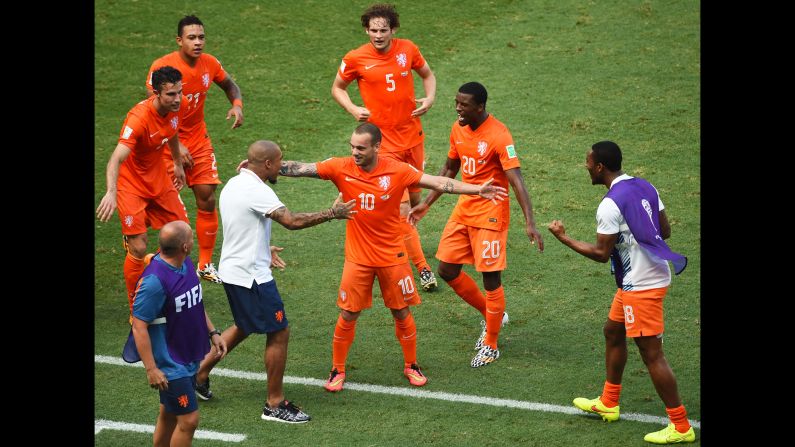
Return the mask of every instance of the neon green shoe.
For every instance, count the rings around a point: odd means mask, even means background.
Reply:
[[[647,434],[644,438],[645,441],[657,444],[668,444],[688,442],[695,442],[695,433],[692,425],[687,432],[681,433],[677,431],[674,424],[670,423],[667,427],[661,430]]]
[[[592,399],[578,397],[573,400],[574,406],[583,411],[590,413],[598,414],[604,421],[609,422],[617,421],[620,416],[620,406],[616,405],[615,407],[609,408],[603,404],[599,397]]]

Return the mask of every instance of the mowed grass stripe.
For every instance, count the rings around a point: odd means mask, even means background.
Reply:
[[[552,404],[453,393],[398,387],[394,387],[346,382],[345,389],[350,390],[407,397],[433,399],[446,401],[522,409],[526,410],[575,415],[580,415],[584,413],[571,406],[564,406]],[[266,373],[257,373],[220,368],[214,368],[212,375],[248,380],[267,381]],[[621,413],[621,420],[626,420],[664,425],[669,423],[669,418],[639,413]],[[284,376],[284,383],[323,387],[325,380],[302,377]],[[141,362],[131,364],[118,357],[95,355],[95,362],[119,366],[143,367]],[[695,428],[700,429],[700,421],[690,420],[690,424]]]

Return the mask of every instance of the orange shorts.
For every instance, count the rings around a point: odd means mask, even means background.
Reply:
[[[202,150],[194,150],[194,147],[188,145],[193,161],[193,167],[185,170],[186,184],[189,187],[199,184],[205,184],[210,185],[222,183],[218,175],[217,162],[209,139],[206,139],[202,146]],[[169,177],[173,180],[174,176],[173,161],[170,151],[166,150],[164,153],[164,158]]]
[[[412,271],[409,263],[402,264],[385,267],[372,267],[354,263],[346,260],[345,262],[337,300],[338,307],[354,313],[372,307],[372,293],[374,278],[377,276],[385,306],[391,309],[401,309],[411,305],[418,305],[422,302],[416,290]]]
[[[176,190],[172,188],[156,198],[144,198],[129,192],[123,191],[117,191],[117,201],[118,213],[121,221],[122,235],[135,235],[145,233],[148,227],[158,230],[169,221],[181,220],[190,224],[185,206]]]
[[[452,264],[473,264],[477,272],[503,271],[507,265],[507,257],[505,252],[508,230],[499,231],[468,226],[449,220],[444,228],[436,255],[438,260]]]
[[[614,296],[608,317],[612,321],[624,323],[627,337],[653,336],[664,333],[663,310],[663,300],[669,287],[664,287],[637,291],[624,291],[619,288]]]
[[[424,143],[420,143],[420,144],[405,150],[390,152],[380,151],[379,156],[392,159],[401,162],[405,162],[421,171],[424,171],[425,158]],[[408,191],[413,193],[421,191],[422,188],[416,185],[408,187]],[[403,197],[401,201],[404,202],[409,200],[408,194],[404,191]]]

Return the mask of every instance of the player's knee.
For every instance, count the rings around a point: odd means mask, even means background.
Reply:
[[[133,257],[141,259],[146,255],[147,242],[146,233],[143,234],[126,236],[126,249]]]
[[[603,333],[606,340],[608,344],[623,343],[625,342],[626,334],[625,329],[622,324],[615,324],[614,325],[612,321],[608,321],[603,328]]]
[[[199,410],[178,417],[177,424],[178,427],[181,431],[189,433],[195,432],[198,427],[199,423]]]

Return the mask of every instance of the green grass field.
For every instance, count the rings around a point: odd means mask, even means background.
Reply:
[[[607,265],[588,260],[559,243],[545,228],[552,219],[562,219],[573,238],[595,241],[595,210],[606,188],[592,185],[584,167],[585,153],[592,143],[609,138],[623,147],[625,173],[648,178],[659,190],[672,226],[671,248],[689,256],[689,268],[674,280],[665,302],[666,324],[665,349],[691,420],[701,420],[700,5],[691,1],[525,1],[443,2],[396,1],[402,25],[397,35],[417,42],[438,80],[436,104],[423,118],[428,173],[436,174],[445,160],[456,89],[466,81],[480,81],[489,91],[487,109],[511,129],[546,250],[540,254],[524,235],[521,209],[513,198],[507,269],[502,276],[511,322],[500,334],[501,359],[483,369],[469,367],[481,317],[442,283],[438,292],[422,294],[423,305],[416,307],[419,361],[430,380],[424,390],[570,406],[573,397],[599,395],[604,378],[603,326],[615,287]],[[329,89],[343,54],[367,41],[358,19],[369,2],[295,0],[291,2],[173,2],[97,0],[95,8],[95,204],[105,193],[105,165],[115,146],[126,112],[145,96],[144,81],[152,60],[175,49],[176,24],[183,15],[194,13],[204,20],[208,53],[217,56],[244,92],[245,125],[232,131],[225,117],[229,104],[219,88],[212,88],[206,107],[206,119],[216,152],[221,178],[228,181],[252,140],[270,139],[280,143],[286,159],[312,161],[349,154],[347,142],[356,122],[332,100]],[[201,430],[246,434],[245,447],[289,442],[296,445],[644,445],[643,435],[663,425],[627,420],[609,425],[594,417],[370,393],[348,389],[333,395],[314,385],[285,384],[286,394],[314,417],[310,423],[297,426],[262,421],[259,417],[265,394],[265,382],[215,376],[212,386],[217,398],[201,405]],[[273,242],[285,248],[286,272],[274,272],[292,325],[287,376],[326,379],[331,362],[331,337],[338,312],[334,302],[343,262],[344,224],[336,221],[294,233],[274,224]],[[128,332],[119,219],[116,213],[108,224],[95,221],[95,354],[118,357]],[[348,382],[408,388],[390,314],[377,300],[362,316],[348,361]],[[95,419],[154,425],[158,395],[148,387],[143,369],[95,363]],[[622,411],[665,417],[665,412],[632,341],[621,400]],[[291,211],[313,211],[329,207],[337,193],[330,181],[281,178],[274,189]],[[442,196],[420,224],[424,251],[432,267],[439,236],[456,198]],[[219,367],[261,374],[264,336],[248,338]],[[204,283],[204,302],[217,327],[226,327],[233,322],[222,286]],[[152,434],[105,430],[95,436],[97,446],[147,445]],[[190,189],[180,194],[195,222],[195,202]],[[195,440],[195,445],[230,445],[221,441]],[[349,90],[354,101],[361,104],[354,84]],[[218,263],[222,237],[220,232],[214,260]],[[467,266],[466,271],[480,283],[480,276]],[[150,232],[150,249],[155,247],[155,232]],[[419,97],[422,83],[415,77]]]

